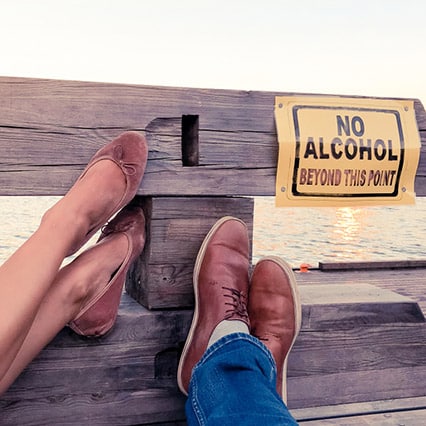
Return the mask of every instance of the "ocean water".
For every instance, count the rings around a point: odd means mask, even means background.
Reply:
[[[274,208],[274,197],[256,198],[255,205],[253,246],[253,262],[266,255],[275,255],[283,257],[294,267],[299,267],[303,262],[315,267],[319,262],[425,259],[426,257],[426,198],[418,198],[415,206],[407,206],[348,208]],[[35,230],[43,213],[57,201],[58,197],[0,197],[0,264],[10,256]]]
[[[254,225],[253,251],[255,258],[273,254],[285,257],[295,268],[304,262],[315,267],[321,262],[392,260],[424,259],[426,255],[426,198],[419,198],[414,206],[371,207],[349,208],[274,208],[274,198],[257,198],[256,203]]]

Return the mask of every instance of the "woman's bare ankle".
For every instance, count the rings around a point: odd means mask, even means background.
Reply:
[[[120,168],[114,162],[107,160],[103,160],[91,167],[81,180],[80,178],[69,192],[45,213],[42,218],[40,228],[49,228],[52,232],[59,231],[62,238],[68,239],[70,243],[69,246],[74,248],[80,241],[83,242],[88,232],[92,230],[95,225],[103,226],[103,223],[99,225],[99,219],[107,215],[119,202],[124,193],[126,185],[126,180]]]
[[[86,218],[92,224],[97,222],[99,218],[103,216],[122,200],[126,187],[126,179],[121,169],[113,162],[109,160],[102,160],[92,166],[82,178],[78,180],[68,193],[64,197],[63,201],[67,206]]]

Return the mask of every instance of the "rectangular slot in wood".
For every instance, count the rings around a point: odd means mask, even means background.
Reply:
[[[182,140],[181,138],[182,146],[182,165],[185,167],[189,167],[198,166],[199,162],[199,115],[182,115]]]

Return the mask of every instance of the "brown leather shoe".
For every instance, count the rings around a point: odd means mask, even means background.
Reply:
[[[195,310],[191,326],[178,367],[178,386],[184,394],[188,394],[189,384],[193,368],[205,352],[212,332],[222,320],[235,320],[244,321],[249,327],[249,323],[246,306],[249,281],[248,277],[249,261],[249,240],[246,226],[241,220],[231,217],[224,217],[215,224],[205,238],[197,257],[194,270],[193,279],[195,298]]]
[[[301,324],[301,305],[295,277],[291,267],[282,259],[272,256],[261,259],[254,268],[251,278],[248,309],[251,326],[251,334],[261,340],[271,352],[276,363],[277,369],[277,391],[286,403],[287,397],[286,376],[288,355],[300,330]]]
[[[111,217],[132,200],[138,189],[146,167],[148,153],[148,149],[145,137],[136,132],[129,131],[123,133],[102,148],[94,155],[77,181],[83,179],[89,169],[98,162],[104,160],[109,160],[114,162],[121,170],[125,177],[126,183],[126,188],[120,200],[101,216],[98,220],[91,228],[85,236],[83,240],[74,245],[68,254],[71,255],[84,245],[108,220]]]
[[[78,334],[89,337],[96,336],[101,336],[107,333],[111,329],[115,322],[128,269],[136,258],[142,251],[145,243],[145,218],[141,207],[129,205],[122,209],[113,220],[104,227],[98,242],[108,238],[114,238],[118,233],[122,233],[127,237],[129,246],[125,259],[110,281],[84,305],[74,320],[67,325]]]

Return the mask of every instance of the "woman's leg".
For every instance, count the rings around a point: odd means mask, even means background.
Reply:
[[[111,203],[115,204],[121,197],[125,189],[125,178],[120,168],[113,161],[105,160],[97,163],[87,171],[83,179],[79,180],[67,194],[45,214],[37,231],[0,267],[0,380],[9,368],[31,327],[42,302],[50,289],[64,258],[75,244],[83,240],[91,227],[104,213],[109,211]]]
[[[0,395],[10,386],[23,370],[55,336],[60,330],[76,316],[80,309],[100,288],[105,286],[110,280],[112,275],[124,260],[128,249],[128,241],[124,234],[117,234],[112,238],[108,238],[92,247],[81,254],[71,263],[61,269],[52,283],[52,287],[40,304],[38,311],[26,337],[4,376],[0,381]]]

